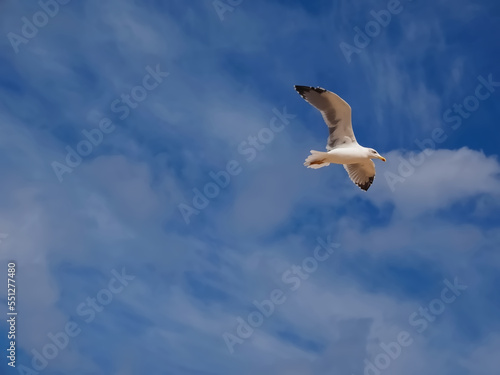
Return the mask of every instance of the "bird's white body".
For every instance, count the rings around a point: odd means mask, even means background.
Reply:
[[[357,144],[350,147],[341,147],[325,152],[311,150],[311,155],[307,158],[305,163],[308,167],[316,169],[327,166],[330,164],[339,164],[343,165],[352,164],[356,164],[366,162],[369,157],[367,149]]]
[[[368,154],[367,149],[362,146],[356,144],[349,147],[339,147],[332,150],[326,152],[327,156],[327,160],[331,163],[340,164],[346,164],[357,163],[362,162],[367,160]]]

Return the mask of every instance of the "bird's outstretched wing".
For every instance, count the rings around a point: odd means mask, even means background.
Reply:
[[[361,163],[350,164],[344,165],[344,167],[348,173],[351,180],[359,187],[363,190],[367,191],[371,185],[374,179],[375,175],[375,165],[373,161],[369,159]]]
[[[308,102],[320,111],[329,129],[329,135],[326,148],[330,150],[343,145],[348,145],[353,143],[357,143],[352,129],[351,118],[351,108],[344,100],[334,93],[319,87],[300,86],[296,85],[295,90]]]

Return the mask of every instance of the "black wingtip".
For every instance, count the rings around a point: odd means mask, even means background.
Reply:
[[[294,85],[295,90],[303,97],[308,92],[312,90],[320,94],[326,91],[326,90],[320,87],[305,86],[299,85]]]
[[[374,180],[374,177],[370,177],[368,182],[367,182],[363,184],[358,184],[356,185],[362,189],[362,190],[367,191],[369,191],[368,190],[372,184]]]
[[[303,95],[311,89],[311,87],[298,85],[294,85],[295,90],[303,97],[305,96]]]

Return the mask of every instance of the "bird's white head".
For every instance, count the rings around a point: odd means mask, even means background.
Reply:
[[[376,150],[372,149],[366,149],[368,150],[368,154],[370,159],[379,159],[385,162],[387,160],[384,157],[379,154]]]

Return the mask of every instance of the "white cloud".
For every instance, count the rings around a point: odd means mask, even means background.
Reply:
[[[397,211],[403,216],[412,217],[450,207],[454,203],[483,194],[487,194],[497,197],[500,185],[500,165],[496,157],[483,155],[484,153],[466,148],[456,150],[427,150],[416,154],[394,151],[386,154],[388,161],[386,165],[378,165],[376,183],[367,198],[380,206],[387,202],[393,203]],[[411,157],[415,160],[422,160],[421,165],[417,166],[411,162]],[[433,154],[427,156],[426,152]]]

